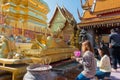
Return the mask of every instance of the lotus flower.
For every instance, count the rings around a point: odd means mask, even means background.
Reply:
[[[76,57],[80,57],[81,52],[79,51],[74,51],[74,56]]]

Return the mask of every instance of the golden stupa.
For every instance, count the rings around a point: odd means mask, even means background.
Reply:
[[[5,25],[4,24],[11,26],[13,28],[12,31],[15,36],[21,35],[27,37],[29,37],[33,39],[35,38],[35,34],[38,33],[36,34],[40,34],[44,32],[43,28],[47,27],[47,15],[49,11],[49,8],[47,4],[42,0],[0,0],[0,6],[1,4],[0,8],[1,6],[0,11],[1,16],[2,14],[2,19],[0,21],[2,22],[1,25]]]

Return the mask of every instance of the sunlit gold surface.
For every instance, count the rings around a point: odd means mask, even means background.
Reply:
[[[21,35],[29,37],[34,37],[34,35],[30,36],[29,33],[27,35],[26,31],[30,32],[32,33],[33,35],[36,32],[44,32],[41,29],[41,27],[47,27],[47,17],[46,15],[48,14],[49,10],[48,6],[44,3],[42,1],[34,0],[1,0],[1,2],[2,6],[0,6],[2,10],[1,9],[2,14],[6,15],[6,19],[4,16],[3,18],[5,18],[5,20],[4,24],[6,24],[13,27],[13,33],[16,35]],[[32,32],[34,32],[34,33],[31,32],[34,31]]]
[[[41,35],[39,36],[38,37],[31,47],[32,49],[25,50],[23,54],[26,56],[31,58],[33,62],[34,63],[49,64],[53,62],[59,61],[65,59],[71,58],[71,55],[72,57],[74,51],[79,49],[75,48],[73,48],[68,46],[63,40],[58,38],[54,38],[50,36],[49,36],[46,38],[45,38]],[[34,49],[33,47],[34,45]]]

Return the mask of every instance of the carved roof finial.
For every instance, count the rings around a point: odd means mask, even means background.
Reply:
[[[81,21],[82,18],[80,14],[78,8],[77,10],[78,16]]]
[[[83,2],[84,1],[80,0],[81,6],[83,6]]]
[[[82,8],[82,9],[86,10],[90,10],[91,8],[89,2],[89,0],[85,0],[85,4],[84,5],[82,0],[80,0]]]

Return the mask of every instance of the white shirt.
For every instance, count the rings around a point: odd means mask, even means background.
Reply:
[[[100,69],[100,71],[107,72],[111,72],[111,68],[110,59],[107,55],[104,55],[101,59],[99,63],[99,66],[98,66]]]

